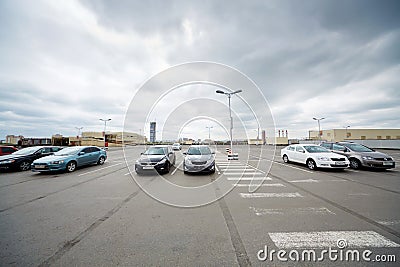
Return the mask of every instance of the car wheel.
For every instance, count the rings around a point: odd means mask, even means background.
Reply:
[[[26,171],[30,169],[30,165],[31,165],[29,161],[24,161],[20,163],[19,166],[19,170],[24,171]]]
[[[165,173],[169,173],[170,171],[171,165],[168,161],[166,164],[165,171]]]
[[[361,164],[359,160],[354,158],[351,158],[350,161],[350,167],[353,169],[359,169]]]
[[[73,161],[72,161],[68,163],[66,167],[66,171],[68,172],[72,172],[76,170],[76,163]]]
[[[98,161],[97,164],[99,165],[103,165],[105,161],[105,157],[103,156],[101,156]]]
[[[316,169],[316,165],[314,161],[315,160],[310,159],[308,160],[307,161],[307,166],[310,170],[314,170]]]
[[[285,163],[289,163],[289,159],[287,155],[285,155],[287,154],[283,155],[283,160]]]

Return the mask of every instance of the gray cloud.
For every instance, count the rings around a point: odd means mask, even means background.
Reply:
[[[353,127],[400,127],[399,87],[400,37],[400,5],[398,1],[253,1],[235,1],[227,3],[212,1],[193,2],[185,1],[121,1],[117,2],[84,0],[59,3],[44,0],[33,3],[22,1],[0,1],[0,74],[0,140],[7,134],[16,134],[48,136],[55,133],[76,134],[75,126],[84,126],[86,130],[102,130],[102,124],[97,120],[102,117],[113,117],[109,129],[122,130],[125,112],[137,88],[148,78],[169,66],[194,60],[214,61],[233,66],[249,76],[258,85],[273,109],[278,129],[288,129],[292,137],[305,137],[308,130],[316,127],[313,116],[327,116],[322,127],[339,128],[349,124]],[[243,94],[255,108],[261,102],[257,97]],[[148,91],[144,100],[151,103],[154,92]],[[242,120],[252,123],[252,115],[242,114]],[[145,127],[138,122],[132,126],[136,131]],[[181,117],[175,116],[178,123]]]

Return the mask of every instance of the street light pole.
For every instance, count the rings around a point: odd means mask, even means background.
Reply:
[[[77,136],[79,145],[81,145],[80,137],[80,133],[83,128],[84,127],[75,127],[78,131],[78,135]]]
[[[228,97],[229,114],[230,118],[230,150],[232,154],[233,148],[233,138],[232,134],[233,130],[233,121],[231,109],[231,96],[238,93],[242,92],[242,90],[238,90],[230,93],[225,92],[221,90],[217,90],[216,93],[223,94],[227,95]]]
[[[106,146],[106,126],[108,121],[111,121],[111,119],[98,119],[104,122],[104,149]]]
[[[208,139],[210,140],[211,139],[210,136],[210,130],[214,127],[212,126],[206,126],[206,129],[207,127],[209,132]]]
[[[346,137],[345,137],[347,140],[348,136],[348,128],[351,126],[344,126],[344,127],[346,130]]]
[[[315,118],[314,116],[313,120],[317,120],[318,122],[318,132],[319,140],[321,140],[321,134],[320,121],[326,118]]]

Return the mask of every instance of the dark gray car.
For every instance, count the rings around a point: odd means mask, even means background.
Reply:
[[[326,142],[319,145],[336,153],[344,155],[349,159],[350,163],[350,167],[354,169],[358,169],[363,166],[365,167],[376,168],[384,169],[395,168],[395,163],[393,159],[389,155],[379,152],[360,144],[351,142],[340,142],[334,143]]]

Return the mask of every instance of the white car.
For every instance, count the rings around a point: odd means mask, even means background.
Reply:
[[[172,149],[175,150],[181,150],[181,145],[179,143],[175,143],[172,145]]]
[[[295,162],[299,163],[306,164],[309,169],[313,170],[317,168],[327,168],[344,169],[349,167],[349,162],[346,156],[334,153],[320,146],[311,144],[296,144],[294,145],[290,145],[282,149],[281,150],[281,157],[285,163],[291,162]]]

